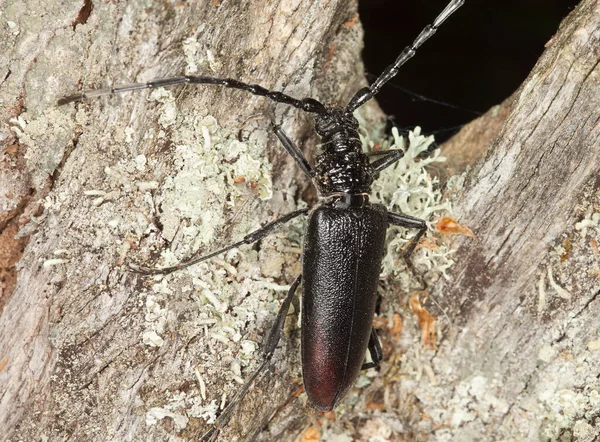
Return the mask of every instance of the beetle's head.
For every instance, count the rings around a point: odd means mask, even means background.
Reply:
[[[334,133],[350,129],[357,131],[359,127],[359,123],[358,122],[351,112],[349,112],[342,108],[328,108],[326,113],[320,114],[316,117],[315,124],[315,129],[318,135],[322,137],[327,137]]]

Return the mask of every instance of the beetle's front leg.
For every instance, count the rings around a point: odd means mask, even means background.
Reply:
[[[279,139],[286,150],[290,155],[294,159],[301,169],[309,179],[313,180],[315,176],[314,171],[306,158],[303,153],[293,142],[285,133],[280,126],[272,122],[272,127],[276,135]]]

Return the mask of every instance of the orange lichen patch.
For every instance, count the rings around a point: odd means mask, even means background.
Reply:
[[[19,149],[19,145],[17,144],[14,144],[10,145],[6,148],[5,153],[7,155],[12,155],[17,153]]]
[[[301,442],[316,442],[320,441],[320,431],[317,427],[312,426],[308,428],[307,428],[301,436],[300,439]]]
[[[439,246],[438,246],[435,238],[433,237],[428,237],[420,240],[416,247],[415,246],[415,251],[421,248],[425,248],[426,249],[435,251],[439,251]]]
[[[420,328],[421,329],[422,343],[432,349],[436,349],[436,339],[435,328],[436,318],[431,315],[423,305],[427,299],[427,294],[421,290],[412,295],[409,301],[409,305],[412,312],[417,316],[417,320]],[[419,297],[423,297],[422,301]]]
[[[373,320],[373,327],[376,329],[381,329],[388,326],[388,319],[385,317],[375,316]]]
[[[359,17],[359,13],[357,11],[352,18],[344,23],[344,26],[347,26],[345,27],[350,28],[354,26],[358,21]]]
[[[17,239],[16,236],[22,224],[19,219],[15,216],[0,233],[0,313],[10,297],[16,285],[18,274],[16,264],[21,258],[25,247],[29,241],[29,237],[24,237]]]
[[[389,330],[392,335],[397,335],[401,333],[403,329],[403,324],[401,316],[397,313],[394,313],[392,317],[392,321],[393,321],[392,326]]]
[[[592,249],[592,251],[597,258],[598,255],[598,246],[597,242],[594,238],[590,238],[589,242]]]
[[[460,224],[452,218],[448,217],[442,217],[436,224],[437,230],[443,234],[448,235],[453,235],[458,234],[472,237],[473,239],[477,239],[476,238],[472,231],[467,227]]]
[[[377,402],[370,401],[366,404],[366,408],[369,410],[378,410],[380,411],[384,409],[385,407],[385,405],[381,403]]]
[[[382,145],[382,143],[378,142],[371,147],[371,151],[373,152],[377,152],[381,151]]]
[[[245,182],[245,177],[241,176],[238,176],[233,178],[234,183],[239,183],[237,184]]]
[[[8,362],[8,357],[4,357],[0,362],[0,372],[5,368]]]
[[[330,411],[324,412],[322,414],[324,418],[330,421],[335,421],[336,419],[336,415],[334,411],[332,410],[328,410]]]
[[[401,316],[397,313],[393,313],[392,317],[392,321],[388,320],[388,318],[376,316],[373,321],[373,327],[378,330],[384,328],[393,335],[401,333],[403,326],[402,320]]]
[[[572,247],[572,237],[570,234],[565,241],[564,251],[561,256],[561,262],[564,262],[568,257]]]
[[[304,391],[304,386],[301,386],[295,390],[292,394],[293,397],[299,397]]]
[[[336,44],[330,44],[328,52],[327,57],[322,70],[324,74],[325,73],[327,72],[330,66],[336,48]]]

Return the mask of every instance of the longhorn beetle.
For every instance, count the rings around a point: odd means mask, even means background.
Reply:
[[[240,241],[209,254],[170,267],[157,269],[134,266],[135,270],[148,274],[167,274],[203,261],[244,244],[251,244],[263,238],[285,223],[301,215],[308,215],[302,258],[302,274],[294,281],[283,302],[266,342],[263,362],[219,417],[221,426],[226,422],[228,414],[245,393],[256,376],[266,367],[278,343],[285,317],[295,292],[303,279],[301,326],[302,332],[302,368],[305,390],[313,407],[322,411],[330,410],[338,404],[354,383],[361,369],[377,366],[382,358],[382,351],[372,324],[376,306],[378,278],[382,261],[386,231],[390,224],[419,230],[407,245],[404,255],[410,268],[410,255],[427,228],[424,220],[398,213],[391,213],[382,205],[369,203],[370,188],[376,174],[401,159],[405,152],[401,149],[384,151],[379,159],[371,161],[368,154],[363,153],[358,131],[359,123],[352,113],[377,94],[383,85],[396,75],[400,67],[415,55],[416,50],[435,33],[439,26],[463,4],[465,0],[451,0],[446,7],[372,84],[357,91],[345,107],[327,107],[313,98],[296,99],[283,93],[233,79],[202,76],[183,76],[89,91],[59,99],[59,105],[94,97],[142,89],[187,84],[213,84],[242,90],[315,114],[315,129],[323,143],[313,166],[309,163],[303,153],[274,122],[273,129],[283,146],[318,190],[319,202],[315,208],[295,210],[247,235]],[[363,365],[364,355],[368,348],[373,361]]]

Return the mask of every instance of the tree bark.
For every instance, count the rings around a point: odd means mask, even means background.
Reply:
[[[46,3],[27,9],[5,2],[0,93],[4,108],[2,190],[0,228],[17,225],[28,244],[18,263],[16,284],[10,296],[3,292],[0,322],[0,425],[7,440],[199,440],[225,395],[229,401],[259,362],[259,345],[288,286],[300,272],[301,219],[261,243],[164,278],[143,277],[128,270],[128,262],[163,265],[234,242],[249,232],[313,199],[306,181],[272,135],[266,115],[271,115],[310,156],[317,144],[310,116],[241,91],[214,87],[183,88],[127,94],[56,108],[56,99],[76,91],[187,73],[235,78],[301,97],[312,96],[326,103],[344,103],[364,81],[358,56],[361,34],[354,0],[324,0],[316,2],[252,2],[242,5],[217,1],[189,3]],[[278,372],[261,376],[219,435],[220,440],[292,440],[317,428],[324,440],[343,433],[357,440],[520,440],[557,439],[569,433],[573,440],[592,440],[599,430],[600,364],[598,233],[600,126],[600,2],[585,0],[565,20],[527,80],[512,98],[499,130],[473,131],[468,143],[486,155],[468,175],[451,215],[474,231],[478,241],[460,240],[450,282],[436,284],[430,296],[445,312],[428,305],[440,325],[438,349],[429,350],[420,343],[420,329],[403,302],[388,302],[403,318],[404,330],[399,341],[382,334],[388,357],[368,387],[354,389],[331,421],[312,411],[294,392],[301,386],[298,328],[288,320],[286,335],[271,364]],[[367,113],[377,125],[375,105]]]
[[[505,106],[510,110],[498,136],[488,145],[484,160],[472,171],[455,207],[455,215],[473,230],[478,241],[462,241],[450,282],[436,286],[435,293],[451,321],[432,363],[448,372],[437,378],[438,385],[421,392],[423,412],[440,416],[439,424],[452,423],[450,433],[455,440],[467,440],[483,436],[487,440],[597,440],[600,436],[600,405],[598,401],[600,369],[598,316],[600,312],[600,283],[598,279],[598,228],[600,145],[600,1],[582,1],[563,23],[527,79]]]

